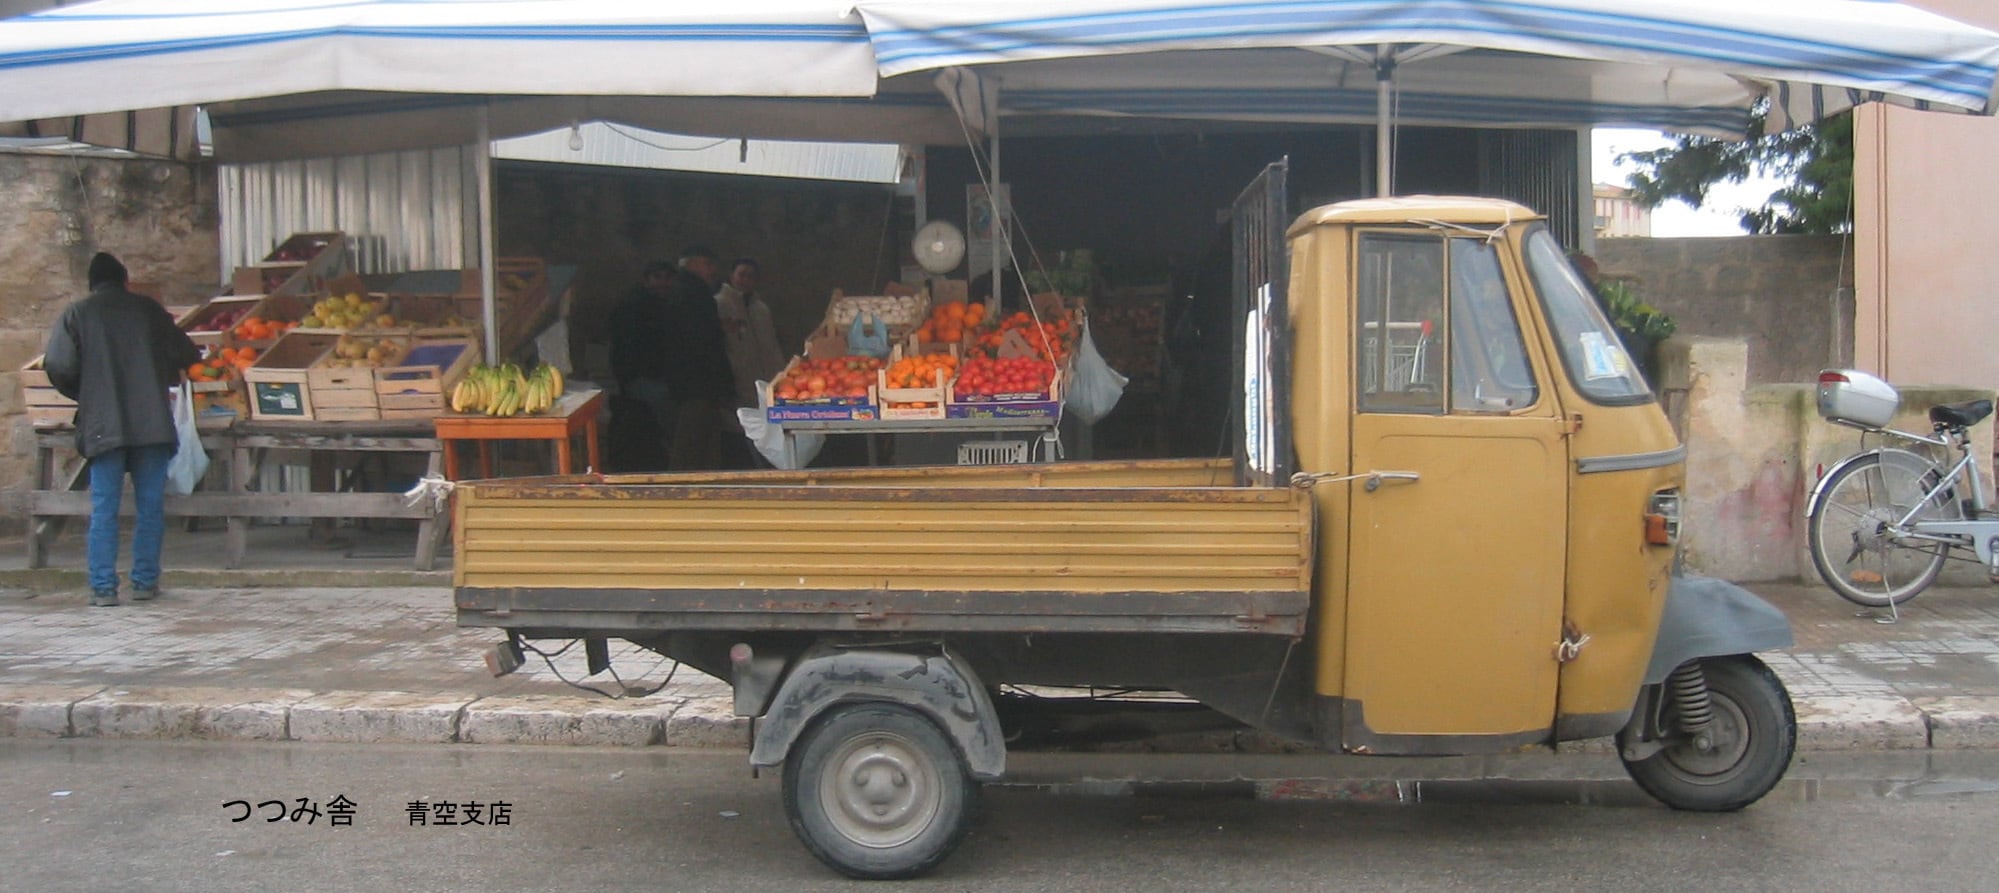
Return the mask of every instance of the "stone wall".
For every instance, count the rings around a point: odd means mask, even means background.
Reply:
[[[1850,253],[1844,253],[1843,236],[1749,236],[1728,238],[1646,238],[1598,240],[1595,255],[1602,279],[1628,282],[1638,297],[1672,315],[1682,336],[1740,338],[1748,345],[1748,380],[1753,383],[1814,381],[1820,369],[1851,364],[1854,311]]]
[[[11,449],[0,460],[0,477],[13,490],[23,489],[31,471],[32,437],[22,412],[17,370],[41,351],[50,325],[66,304],[84,294],[88,259],[99,250],[112,252],[125,263],[135,284],[149,284],[168,305],[192,305],[220,292],[218,218],[214,174],[208,166],[155,161],[26,154],[0,154],[0,267],[0,423],[8,433]],[[10,513],[0,520],[0,531],[20,531],[21,520]]]
[[[1688,450],[1682,517],[1681,552],[1689,571],[1739,581],[1817,578],[1806,548],[1805,500],[1822,470],[1861,449],[1862,432],[1826,422],[1817,415],[1815,383],[1754,384],[1748,372],[1755,354],[1744,340],[1675,337],[1661,349],[1661,387],[1666,408]],[[1994,397],[1992,390],[1902,386],[1901,407],[1892,427],[1927,433],[1926,409],[1935,404]],[[1993,452],[1994,423],[1989,419],[1972,428],[1973,451],[1988,482]],[[1976,563],[1947,565],[1946,579],[1968,574],[1957,582],[1982,583],[1986,577]],[[1869,437],[1868,445],[1879,445],[1883,438]]]

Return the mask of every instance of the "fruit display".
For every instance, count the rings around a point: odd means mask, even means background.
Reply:
[[[369,301],[362,294],[350,292],[344,295],[329,296],[314,303],[301,323],[308,328],[346,330],[360,327],[389,328],[398,324],[396,318],[386,310],[386,302],[381,300]]]
[[[202,360],[187,367],[186,374],[189,380],[195,382],[232,380],[240,378],[243,370],[252,365],[260,354],[255,348],[245,347],[215,346],[206,349]]]
[[[1045,317],[1038,319],[1024,310],[1001,319],[997,326],[981,331],[970,348],[974,354],[987,357],[997,357],[1009,331],[1018,331],[1039,358],[1058,365],[1064,362],[1073,348],[1076,333],[1066,313],[1053,319]]]
[[[532,414],[546,410],[564,393],[564,380],[559,368],[545,364],[538,365],[531,371],[525,372],[516,364],[506,363],[499,366],[475,365],[451,390],[448,406],[455,412],[484,414],[497,417],[508,417],[523,413]]]
[[[254,308],[254,299],[237,302],[241,306],[229,307],[220,307],[200,318],[192,320],[187,324],[186,330],[190,332],[229,332],[248,316]]]
[[[876,374],[885,364],[878,358],[850,355],[818,360],[801,357],[794,360],[772,385],[772,399],[779,402],[792,402],[837,399],[866,399],[869,395],[869,386],[876,382]]]
[[[949,301],[932,306],[930,315],[916,330],[918,342],[956,344],[963,341],[965,334],[978,328],[985,318],[986,306],[982,303],[969,303],[961,301]]]
[[[333,350],[319,363],[323,367],[346,368],[370,368],[394,365],[401,359],[406,348],[400,339],[359,337],[351,335],[342,335],[335,343]]]
[[[947,353],[932,353],[904,357],[895,361],[883,370],[881,381],[884,386],[892,388],[934,388],[950,381],[957,372],[958,357]]]
[[[301,324],[297,322],[266,320],[256,316],[249,316],[241,320],[230,330],[233,338],[240,341],[266,341],[277,338]]]
[[[845,296],[836,291],[828,310],[827,321],[843,330],[861,316],[870,315],[879,319],[888,326],[899,327],[904,331],[914,327],[923,319],[928,300],[926,295],[860,296]]]
[[[1037,358],[1021,357],[998,359],[976,356],[964,360],[952,387],[953,399],[964,403],[1008,398],[1044,397],[1050,393],[1057,372],[1054,364]]]

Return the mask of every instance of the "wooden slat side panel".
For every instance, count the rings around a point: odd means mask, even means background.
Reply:
[[[1282,490],[1229,492],[1210,499],[1168,490],[1126,492],[1122,501],[1089,490],[1063,501],[1059,491],[1039,491],[1031,502],[1009,503],[989,494],[978,502],[867,500],[806,501],[751,498],[666,499],[462,496],[458,561],[459,586],[675,589],[904,589],[1216,592],[1307,591],[1311,527],[1307,496]]]

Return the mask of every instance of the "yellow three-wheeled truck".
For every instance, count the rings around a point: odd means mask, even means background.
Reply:
[[[847,875],[882,878],[915,875],[942,861],[966,829],[980,782],[1002,778],[1008,749],[1085,733],[1106,708],[1142,715],[1150,702],[1048,697],[1046,686],[1183,693],[1209,715],[1336,751],[1389,755],[1469,754],[1613,735],[1634,780],[1667,805],[1694,810],[1734,810],[1761,798],[1786,772],[1796,731],[1788,693],[1752,652],[1791,643],[1783,615],[1735,586],[1671,576],[1685,451],[1556,238],[1531,210],[1502,200],[1424,197],[1350,202],[1313,209],[1286,226],[1275,183],[1254,184],[1236,209],[1241,409],[1232,459],[530,479],[463,483],[455,490],[456,600],[461,625],[503,628],[513,637],[623,638],[731,682],[738,714],[755,718],[750,763],[783,769],[783,798],[794,828],[815,855]]]

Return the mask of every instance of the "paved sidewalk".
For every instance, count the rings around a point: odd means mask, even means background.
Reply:
[[[112,608],[87,608],[74,535],[57,544],[55,570],[25,570],[21,543],[0,545],[0,735],[237,738],[281,740],[744,746],[747,723],[733,716],[726,684],[637,648],[613,644],[613,676],[587,677],[580,648],[495,680],[485,672],[482,653],[501,638],[494,630],[456,628],[446,574],[409,571],[405,535],[341,529],[339,544],[312,543],[301,526],[253,530],[250,568],[218,568],[220,533],[173,531],[162,599]],[[1801,747],[1810,750],[1999,748],[1999,588],[1936,588],[1910,603],[1895,626],[1876,623],[1822,587],[1751,584],[1792,618],[1797,647],[1764,656],[1790,689],[1799,714]],[[609,692],[660,691],[615,699],[580,692],[558,676]],[[1254,750],[1260,743],[1243,735],[1235,746]]]

